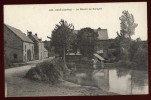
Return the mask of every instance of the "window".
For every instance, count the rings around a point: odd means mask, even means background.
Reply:
[[[17,54],[12,55],[14,56],[14,59],[17,59]]]
[[[26,44],[25,46],[25,53],[26,51]]]

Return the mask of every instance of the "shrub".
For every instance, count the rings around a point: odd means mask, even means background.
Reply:
[[[128,60],[119,60],[116,64],[115,66],[118,67],[130,68],[134,68],[136,65],[137,64]]]
[[[57,83],[61,81],[63,77],[68,71],[63,65],[64,65],[62,60],[60,58],[56,58],[52,60],[51,61],[47,60],[43,62],[37,64],[36,67],[32,68],[27,72],[25,77],[35,80],[46,81],[52,83],[52,84]]]
[[[139,48],[138,49],[135,54],[132,61],[136,63],[136,68],[141,69],[147,69],[148,59],[147,53],[148,55],[147,49]]]

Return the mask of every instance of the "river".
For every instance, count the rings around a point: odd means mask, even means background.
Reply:
[[[82,68],[78,68],[75,72],[70,75],[66,80],[74,83],[86,86],[91,86],[99,88],[106,91],[111,92],[117,93],[122,95],[137,94],[148,94],[148,72],[146,71],[138,70],[134,70],[123,68],[114,68],[96,69],[97,70]]]

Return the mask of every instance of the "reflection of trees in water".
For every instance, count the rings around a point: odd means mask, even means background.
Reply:
[[[118,68],[116,69],[117,71],[117,76],[120,77],[124,76],[129,75],[131,76],[130,80],[132,84],[132,87],[136,87],[135,86],[141,89],[144,88],[141,86],[145,86],[149,84],[147,83],[148,81],[147,71],[141,71],[126,69],[122,68]]]
[[[132,94],[139,93],[140,92],[144,94],[145,93],[146,93],[145,85],[146,86],[148,86],[148,78],[147,73],[148,75],[147,71],[144,71],[132,70],[131,75],[131,92]]]
[[[117,73],[117,76],[120,77],[125,76],[131,73],[131,70],[130,69],[118,68],[116,69]]]
[[[146,89],[145,90],[145,86],[148,86],[148,75],[147,71],[138,70],[134,70],[121,68],[117,68],[116,70],[118,78],[119,77],[123,77],[127,75],[130,75],[130,78],[128,79],[130,83],[131,94],[140,93],[145,93]]]
[[[113,84],[111,83],[109,83],[109,71],[110,69],[93,70],[92,69],[80,68],[81,69],[77,69],[75,73],[72,74],[74,75],[70,75],[70,81],[78,84],[89,86],[94,86],[108,91],[110,87],[110,84]],[[145,91],[146,91],[144,86],[148,86],[148,76],[147,71],[143,71],[133,70],[122,68],[115,68],[117,75],[116,73],[117,77],[115,78],[120,77],[127,80],[124,84],[128,84],[126,85],[129,90],[130,94],[133,93],[131,94],[140,93],[145,93]],[[112,68],[111,70],[113,70]],[[127,76],[128,74],[128,78]],[[111,76],[110,78],[112,78]],[[119,84],[118,82],[117,84]],[[124,77],[125,76],[127,77]],[[118,90],[118,87],[117,88]]]
[[[136,86],[142,88],[144,88],[141,86],[145,86],[148,85],[148,78],[147,71],[137,71],[133,70],[131,74],[132,80],[131,80],[133,84],[134,88]]]

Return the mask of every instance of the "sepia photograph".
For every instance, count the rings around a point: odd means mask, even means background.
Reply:
[[[4,33],[4,69],[5,97],[31,97],[66,96],[94,96],[127,95],[149,95],[148,62],[148,46],[147,11],[147,2],[117,2],[107,3],[73,3],[51,4],[19,4],[5,5],[3,6],[4,20],[3,25]]]

